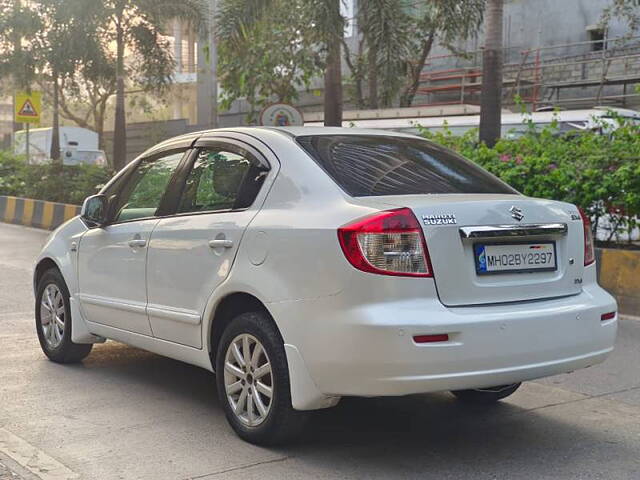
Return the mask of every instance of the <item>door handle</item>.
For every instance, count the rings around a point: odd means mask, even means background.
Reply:
[[[128,245],[133,248],[142,248],[146,247],[147,243],[148,242],[144,239],[139,239],[133,238],[135,239],[129,240]]]
[[[210,248],[232,248],[233,246],[233,241],[228,239],[215,239],[209,241],[208,244]]]

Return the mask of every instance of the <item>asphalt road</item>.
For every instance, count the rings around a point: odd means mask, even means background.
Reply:
[[[640,479],[640,320],[622,319],[616,351],[604,364],[571,374],[528,383],[505,402],[489,408],[464,407],[446,393],[387,399],[345,399],[335,408],[317,413],[305,435],[288,448],[266,449],[242,443],[228,427],[215,393],[213,374],[191,366],[113,342],[97,345],[82,365],[62,366],[48,361],[41,352],[34,330],[31,279],[32,261],[46,237],[46,232],[0,223],[0,479],[39,478],[46,480],[69,478],[108,479],[214,479],[367,478],[544,479],[549,478],[604,479]]]

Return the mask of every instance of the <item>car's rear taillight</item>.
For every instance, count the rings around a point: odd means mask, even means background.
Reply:
[[[586,266],[591,264],[595,262],[595,254],[593,236],[590,219],[580,207],[579,212],[582,218],[583,223],[584,237],[584,265]]]
[[[432,272],[427,247],[421,227],[411,210],[407,208],[401,208],[377,213],[357,220],[338,229],[338,235],[341,246],[348,261],[357,269],[367,272],[386,275],[424,277],[432,277]]]

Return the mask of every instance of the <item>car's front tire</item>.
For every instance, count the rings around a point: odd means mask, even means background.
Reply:
[[[241,438],[253,444],[270,445],[283,443],[299,433],[304,425],[307,414],[293,409],[291,402],[288,366],[283,341],[273,321],[265,312],[249,312],[238,315],[230,322],[224,331],[218,346],[216,357],[216,378],[219,397],[230,425]]]
[[[35,320],[37,333],[42,350],[49,359],[58,363],[73,363],[82,361],[90,353],[93,344],[76,344],[71,341],[71,315],[68,289],[60,272],[53,268],[46,271],[39,280],[36,291]]]
[[[521,383],[512,384],[480,389],[474,389],[454,391],[450,392],[460,400],[467,403],[480,404],[492,404],[511,395],[520,387]]]

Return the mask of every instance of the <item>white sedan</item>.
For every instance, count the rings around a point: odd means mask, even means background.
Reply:
[[[43,351],[51,360],[62,363],[82,361],[95,343],[111,339],[215,371],[219,395],[232,428],[247,441],[265,444],[284,441],[301,428],[309,410],[335,406],[342,396],[393,396],[449,390],[464,402],[493,402],[512,394],[523,381],[576,370],[602,362],[613,349],[617,325],[616,301],[598,286],[590,223],[574,204],[525,197],[495,177],[451,151],[417,137],[390,132],[332,128],[238,128],[185,135],[154,146],[122,170],[97,194],[85,200],[82,213],[53,232],[37,261],[34,277],[37,331]]]

